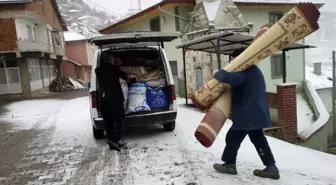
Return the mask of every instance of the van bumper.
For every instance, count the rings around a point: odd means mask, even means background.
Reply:
[[[133,115],[126,115],[125,119],[125,123],[127,126],[131,126],[151,124],[159,124],[171,122],[175,121],[177,116],[177,111],[175,110],[171,110],[169,111],[157,112],[145,114]],[[105,123],[103,119],[104,118],[94,118],[93,121],[94,127],[97,129],[105,129]]]

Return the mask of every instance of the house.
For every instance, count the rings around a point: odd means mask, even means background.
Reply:
[[[67,58],[61,65],[61,75],[65,77],[70,77],[74,79],[78,79],[84,82],[90,81],[91,75],[91,70],[94,54],[97,49],[97,47],[89,42],[88,38],[80,34],[73,31],[64,32],[65,44],[65,51]]]
[[[56,0],[46,0],[42,1],[36,0],[2,0],[0,3],[0,53],[0,95],[17,95],[25,97],[32,97],[34,91],[47,87],[52,80],[60,73],[60,64],[65,55],[63,32],[67,30],[66,25],[61,16],[57,5]]]

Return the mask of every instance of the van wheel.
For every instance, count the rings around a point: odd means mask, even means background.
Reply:
[[[96,129],[93,125],[93,135],[94,139],[103,139],[104,137],[104,130]]]
[[[163,124],[164,131],[169,132],[171,132],[175,130],[175,121],[171,122],[170,122]]]

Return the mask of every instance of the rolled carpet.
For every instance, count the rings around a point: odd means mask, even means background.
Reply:
[[[293,42],[301,39],[318,29],[317,20],[320,14],[316,7],[310,3],[300,3],[283,17],[280,21],[265,32],[258,37],[247,49],[232,62],[224,68],[229,71],[242,71],[254,64],[280,50]],[[202,145],[209,148],[213,143],[231,112],[231,98],[230,85],[226,84],[221,84],[216,80],[212,78],[206,85],[196,92],[192,100],[197,107],[203,110],[209,109],[196,130],[195,136]]]
[[[290,44],[302,39],[303,38],[317,30],[319,27],[317,22],[320,14],[319,10],[311,3],[300,3],[292,9],[270,28],[262,34],[259,38],[254,41],[249,47],[229,64],[224,69],[229,72],[233,72],[242,71],[259,62],[267,57],[272,55],[286,47]],[[223,84],[213,78],[201,88],[195,92],[191,99],[193,102],[199,109],[204,110],[208,109],[223,92],[229,89],[228,84]]]

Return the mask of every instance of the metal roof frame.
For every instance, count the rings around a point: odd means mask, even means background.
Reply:
[[[176,46],[177,49],[182,49],[184,70],[184,79],[188,79],[186,77],[186,64],[185,53],[189,50],[206,52],[211,53],[216,53],[217,55],[218,69],[221,69],[221,59],[220,55],[222,54],[227,55],[231,55],[234,50],[242,48],[246,48],[254,41],[254,36],[242,34],[237,32],[229,31],[217,31],[215,32],[210,32],[209,34],[201,36],[197,38],[184,42]],[[300,49],[317,48],[314,46],[306,45],[295,43],[293,43],[288,46],[282,50],[282,55],[283,61],[282,65],[283,69],[283,83],[286,83],[286,78],[287,74],[286,67],[286,51]],[[189,105],[188,102],[187,82],[185,81],[185,87],[186,105]]]

